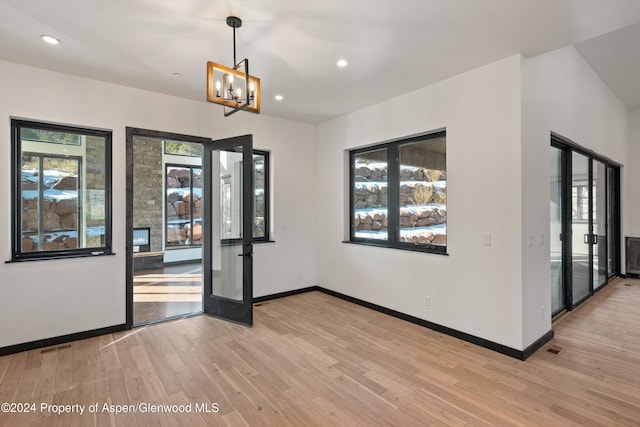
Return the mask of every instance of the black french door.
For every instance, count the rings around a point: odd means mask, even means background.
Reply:
[[[551,145],[551,213],[550,222],[551,299],[552,315],[556,315],[566,309],[570,310],[578,306],[605,284],[609,278],[619,273],[620,245],[619,218],[619,165],[554,136]]]
[[[253,190],[253,168],[252,135],[237,137],[213,141],[209,144],[205,144],[203,156],[205,204],[204,209],[204,252],[204,280],[203,311],[207,314],[251,326],[253,321],[252,310],[252,276]]]

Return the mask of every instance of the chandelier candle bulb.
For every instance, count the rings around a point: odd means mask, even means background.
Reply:
[[[215,83],[216,93],[216,97],[219,98],[220,98],[220,94],[221,84],[219,80],[218,79]]]

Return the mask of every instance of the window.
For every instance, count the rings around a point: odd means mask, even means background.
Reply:
[[[203,153],[203,148],[202,144],[198,143],[191,142],[175,141],[165,140],[164,143],[165,150],[165,154],[174,155],[178,155],[192,157],[202,157]]]
[[[265,151],[253,150],[254,175],[253,234],[253,242],[269,242],[269,152]],[[239,191],[232,192],[232,188],[243,186],[241,180],[242,175],[240,169],[236,173],[223,176],[220,183],[221,207],[221,236],[230,243],[241,238],[241,229],[233,229],[232,224],[241,224],[240,218],[242,210],[242,202]],[[240,168],[242,164],[242,153],[228,153],[230,163],[234,161]],[[231,195],[236,196],[233,200]],[[232,219],[236,216],[237,220]]]
[[[350,151],[350,158],[350,231],[350,242],[374,244],[379,246],[446,253],[446,197],[447,193],[446,178],[446,136],[445,131]]]
[[[197,167],[185,165],[166,165],[166,239],[166,248],[176,247],[199,246],[202,242],[202,180],[203,172],[201,167]]]
[[[72,256],[107,254],[111,253],[111,132],[85,129],[17,120],[12,120],[13,167],[13,233],[12,254],[13,260],[42,259]]]
[[[266,151],[253,150],[254,172],[254,217],[253,238],[254,242],[261,242],[269,241],[269,202],[270,198],[269,193],[269,153]]]
[[[190,164],[166,164],[165,173],[166,196],[165,201],[166,222],[165,226],[165,248],[182,248],[202,245],[202,184],[203,175],[201,165],[202,145],[197,143],[170,141],[164,141],[165,155],[177,155],[197,158],[197,160],[183,161]],[[269,241],[269,151],[253,150],[254,170],[254,200],[253,239],[255,243]],[[239,231],[228,229],[227,225],[232,223],[230,216],[235,212],[240,212],[240,201],[230,201],[231,186],[241,184],[232,182],[231,174],[222,180],[221,196],[223,197],[222,232],[226,239],[238,238]]]

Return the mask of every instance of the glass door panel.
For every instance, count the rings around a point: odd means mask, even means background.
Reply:
[[[204,217],[205,224],[204,245],[205,272],[204,277],[204,312],[208,314],[248,325],[252,325],[252,254],[253,170],[252,137],[249,135],[215,141],[204,151],[205,192],[211,200],[205,204]]]
[[[620,168],[595,155],[585,153],[552,136],[550,158],[550,271],[552,317],[556,316],[564,309],[571,310],[583,302],[612,277],[620,273]]]
[[[607,259],[608,257],[607,269],[608,279],[619,273],[618,269],[619,261],[618,262],[619,235],[617,230],[618,218],[618,197],[617,195],[618,181],[617,177],[618,169],[610,166],[607,169],[608,176],[607,177],[607,243]]]
[[[590,187],[589,170],[589,158],[576,152],[572,152],[571,191],[571,201],[572,261],[572,305],[576,305],[591,293],[591,278],[590,269],[591,247],[591,230],[589,218],[590,205],[589,200]]]
[[[551,310],[554,315],[565,308],[565,300],[564,298],[565,292],[563,276],[564,269],[563,256],[563,208],[564,203],[563,192],[563,169],[564,154],[562,150],[552,146],[551,150],[550,185],[550,250],[551,272]]]
[[[607,168],[605,164],[599,161],[594,160],[592,174],[592,227],[591,225],[592,233],[591,238],[593,262],[593,288],[594,290],[606,283],[607,277],[607,191]]]

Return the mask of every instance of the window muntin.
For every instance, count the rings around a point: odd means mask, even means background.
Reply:
[[[34,259],[106,253],[111,253],[110,192],[111,179],[110,156],[111,132],[100,131],[16,120],[12,120],[12,132],[14,152],[14,171],[13,260]]]
[[[442,253],[446,252],[446,199],[447,195],[446,174],[446,132],[436,133],[377,145],[373,147],[355,150],[350,152],[351,180],[350,241],[391,247]]]

